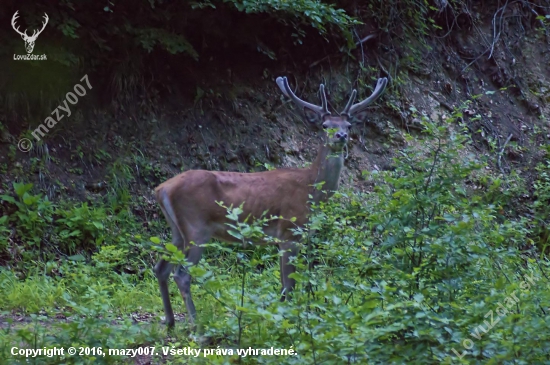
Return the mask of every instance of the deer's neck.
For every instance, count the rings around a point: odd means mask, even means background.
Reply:
[[[340,176],[344,162],[343,152],[337,153],[333,152],[324,141],[320,146],[317,157],[311,167],[312,180],[312,184],[316,184],[323,183],[321,190],[314,188],[313,193],[313,199],[316,204],[321,200],[325,200],[332,196],[338,188],[339,184]]]

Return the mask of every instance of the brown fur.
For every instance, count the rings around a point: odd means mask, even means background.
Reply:
[[[227,211],[215,202],[222,202],[225,207],[238,207],[244,202],[242,218],[251,217],[260,217],[269,206],[269,211],[266,216],[283,216],[284,220],[274,221],[265,231],[273,231],[276,224],[276,231],[270,234],[286,241],[291,238],[292,232],[288,230],[293,224],[287,220],[297,217],[296,225],[302,225],[306,222],[308,196],[314,189],[309,185],[313,184],[312,173],[307,169],[285,169],[254,173],[223,172],[200,170],[190,170],[168,180],[155,189],[157,200],[164,209],[161,194],[166,194],[167,199],[171,202],[177,220],[176,224],[181,227],[197,224],[208,225],[212,237],[226,241],[234,241],[233,237],[227,234],[224,228],[229,221],[226,217]],[[185,221],[181,221],[179,217],[185,217]]]

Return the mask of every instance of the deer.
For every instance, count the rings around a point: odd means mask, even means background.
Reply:
[[[324,85],[320,83],[321,106],[309,103],[297,97],[290,87],[286,77],[277,77],[276,82],[285,97],[289,98],[302,112],[307,124],[323,132],[316,159],[308,168],[280,168],[268,171],[247,173],[200,170],[188,170],[160,184],[155,190],[155,197],[172,232],[172,244],[184,253],[188,265],[197,265],[201,258],[205,244],[213,238],[226,242],[239,243],[228,232],[227,210],[216,202],[223,202],[227,206],[242,206],[242,216],[259,218],[267,211],[272,217],[281,218],[270,220],[263,228],[265,235],[276,239],[277,243],[258,241],[254,245],[278,244],[280,252],[281,301],[289,300],[296,281],[289,276],[296,271],[292,259],[298,255],[299,246],[292,228],[303,227],[308,221],[308,215],[312,204],[317,204],[330,198],[338,188],[341,173],[344,163],[344,149],[348,146],[350,126],[361,123],[366,119],[368,107],[384,93],[388,82],[387,78],[379,78],[372,94],[361,102],[354,104],[357,92],[354,88],[349,100],[340,115],[333,116],[329,110]],[[193,326],[195,322],[196,311],[191,292],[191,277],[187,266],[170,262],[162,257],[155,266],[154,271],[158,281],[165,314],[165,323],[169,329],[174,327],[174,315],[169,296],[168,279],[175,266],[174,278],[187,309],[187,320]],[[322,190],[315,188],[322,182]]]
[[[28,54],[32,53],[35,45],[35,42],[37,38],[45,28],[48,22],[49,18],[45,12],[44,17],[45,21],[43,23],[42,28],[38,31],[34,30],[32,35],[30,37],[27,33],[27,29],[23,32],[20,31],[18,26],[16,26],[16,21],[18,17],[18,11],[16,11],[12,18],[11,24],[14,30],[19,34],[20,34],[25,43],[25,47]]]

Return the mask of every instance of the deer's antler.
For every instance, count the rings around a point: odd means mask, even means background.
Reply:
[[[366,99],[361,102],[354,105],[353,104],[357,95],[357,91],[354,89],[348,102],[341,114],[344,115],[351,116],[360,112],[367,108],[371,104],[379,98],[383,93],[387,85],[388,80],[385,76],[384,78],[379,78],[375,89],[372,94]]]
[[[286,77],[277,77],[276,82],[279,87],[284,94],[286,96],[290,98],[298,105],[304,108],[307,108],[321,115],[329,115],[331,114],[328,109],[328,105],[326,96],[323,84],[320,84],[320,95],[322,104],[320,106],[309,103],[297,97],[291,89],[289,85]]]

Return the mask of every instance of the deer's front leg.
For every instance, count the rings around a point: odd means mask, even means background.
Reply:
[[[286,299],[290,299],[291,292],[293,291],[295,284],[295,280],[289,277],[290,274],[294,273],[296,269],[294,265],[290,263],[290,258],[297,256],[298,249],[295,242],[290,241],[279,244],[279,249],[284,252],[280,258],[280,273],[282,285],[282,294],[281,301],[285,301]]]

